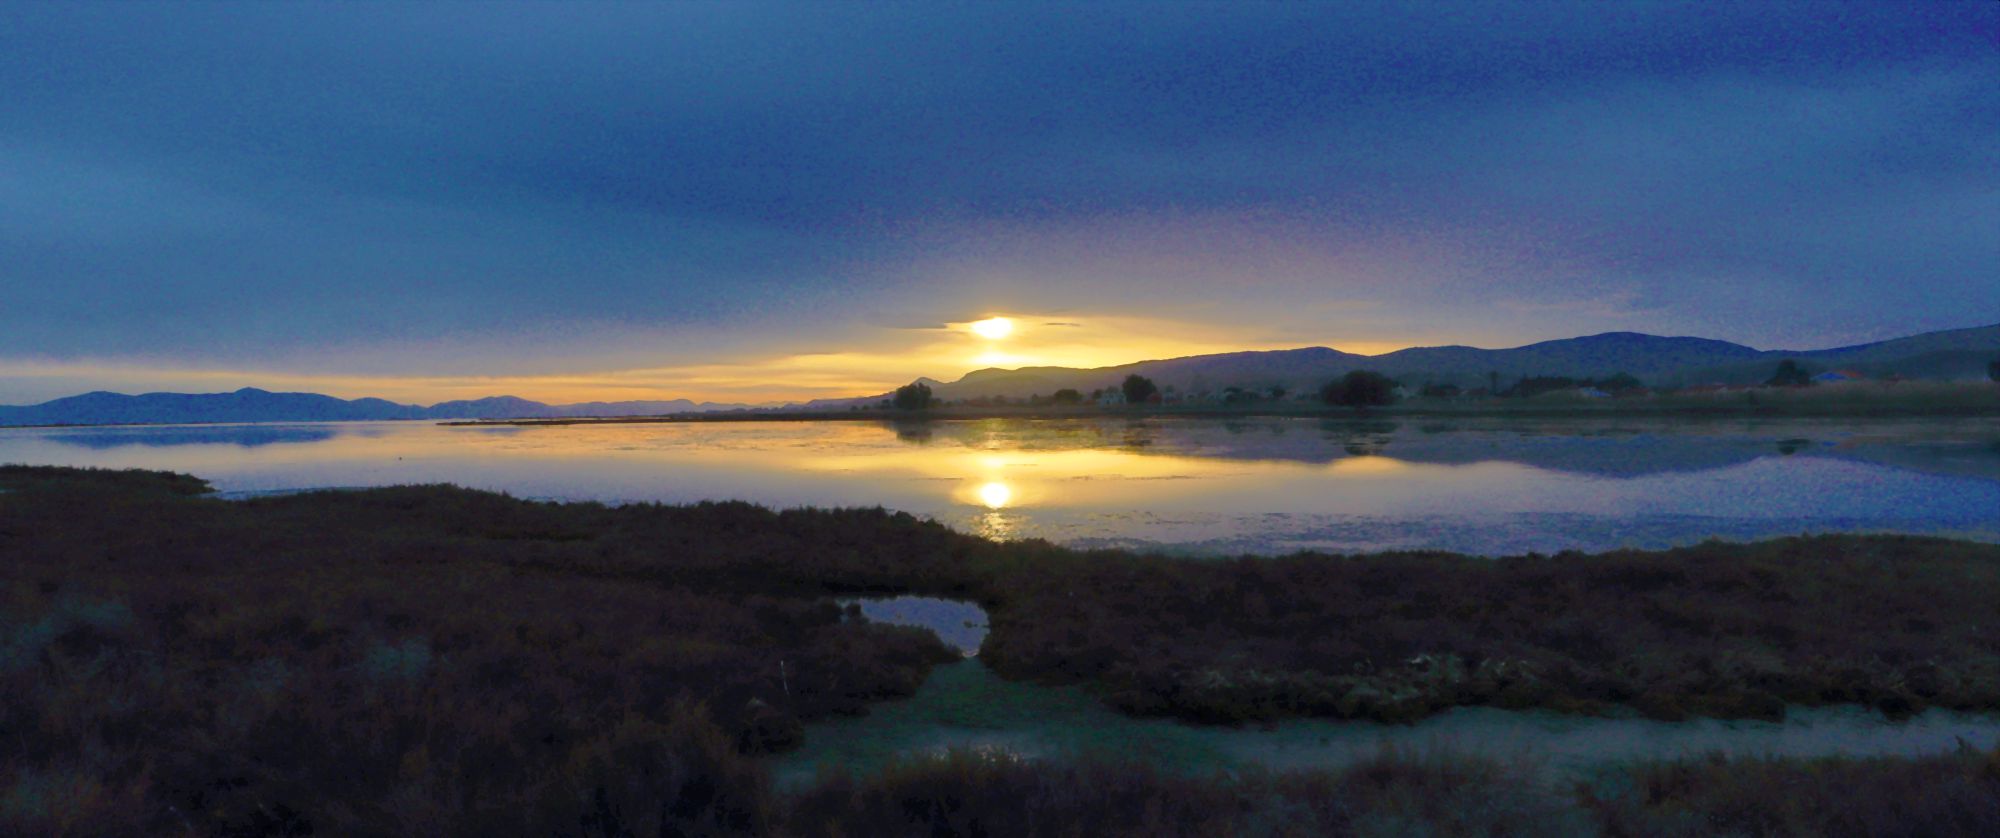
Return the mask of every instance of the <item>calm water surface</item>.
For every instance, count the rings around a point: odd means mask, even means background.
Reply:
[[[1895,531],[2000,540],[2000,421],[1638,421],[1346,420],[1250,418],[1242,419],[1125,419],[649,424],[531,427],[449,427],[417,423],[349,423],[0,430],[0,462],[152,468],[191,472],[236,495],[310,488],[448,482],[535,498],[679,502],[739,498],[774,506],[881,505],[934,518],[961,530],[997,538],[1038,537],[1080,546],[1134,546],[1194,554],[1433,548],[1484,554],[1686,544],[1712,537],[1746,539],[1809,532]]]

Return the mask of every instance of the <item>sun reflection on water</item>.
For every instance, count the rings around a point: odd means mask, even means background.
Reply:
[[[998,510],[992,510],[982,515],[976,519],[975,534],[993,540],[1007,540],[1014,536],[1015,525],[1008,515]]]
[[[408,422],[76,429],[0,429],[0,462],[169,470],[198,474],[228,494],[442,482],[542,499],[680,503],[734,498],[776,507],[877,505],[921,515],[991,538],[1205,545],[1203,551],[1283,552],[1304,547],[1343,550],[1419,547],[1487,553],[1587,549],[1866,528],[1994,538],[1991,511],[2000,495],[2000,445],[1990,424],[1795,422],[1748,428],[1572,427],[1369,425],[1311,420],[1006,419],[917,422],[773,422],[457,427]]]
[[[1328,470],[1337,474],[1353,475],[1386,474],[1409,470],[1412,466],[1405,461],[1377,454],[1367,454],[1333,460],[1328,466]]]

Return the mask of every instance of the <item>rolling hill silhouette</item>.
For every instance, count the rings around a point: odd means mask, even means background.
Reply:
[[[1984,379],[1988,363],[2000,357],[2000,324],[1935,332],[1867,344],[1808,351],[1762,350],[1721,340],[1613,332],[1494,350],[1463,346],[1416,347],[1370,357],[1323,347],[1226,353],[1146,361],[1101,368],[1032,367],[976,370],[951,383],[922,377],[938,398],[1023,397],[1069,388],[1085,391],[1116,386],[1130,373],[1188,392],[1281,386],[1300,393],[1356,369],[1376,370],[1413,385],[1436,383],[1478,388],[1496,377],[1503,387],[1522,376],[1606,377],[1623,372],[1654,386],[1757,383],[1769,378],[1779,360],[1795,360],[1811,372],[1848,368],[1868,375],[1947,380]],[[497,419],[641,416],[748,409],[750,405],[699,403],[688,400],[604,402],[552,405],[509,396],[443,402],[427,407],[371,398],[348,400],[314,393],[278,393],[245,387],[234,392],[211,394],[94,392],[27,406],[0,406],[0,425],[49,425],[383,420]],[[788,406],[793,409],[822,410],[877,403],[889,394],[853,398],[823,399]]]
[[[651,415],[738,409],[745,405],[693,402],[689,400],[606,402],[551,405],[510,396],[444,402],[427,407],[402,404],[375,398],[347,400],[315,393],[279,393],[245,387],[234,392],[210,394],[155,393],[129,395],[99,391],[28,406],[0,406],[0,425],[167,424],[191,423],[544,418]]]
[[[1228,353],[1145,361],[1102,368],[1033,367],[977,370],[949,383],[925,379],[938,398],[1023,397],[1071,387],[1083,392],[1116,385],[1134,373],[1190,393],[1227,387],[1311,389],[1355,369],[1376,370],[1411,384],[1448,383],[1466,387],[1486,386],[1496,376],[1503,387],[1524,376],[1608,377],[1623,371],[1654,387],[1711,383],[1744,384],[1765,381],[1780,360],[1795,359],[1809,370],[1852,369],[1871,375],[1932,379],[1984,379],[1988,362],[2000,357],[2000,324],[1990,326],[1935,332],[1862,345],[1808,351],[1762,350],[1721,340],[1614,332],[1538,343],[1506,349],[1485,349],[1466,346],[1417,347],[1370,357],[1324,347]],[[859,399],[817,401],[809,406],[833,407],[878,401],[883,395]]]

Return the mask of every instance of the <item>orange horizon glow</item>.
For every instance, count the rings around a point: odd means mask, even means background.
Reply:
[[[832,352],[794,353],[701,363],[532,375],[375,375],[289,372],[275,369],[205,368],[113,360],[43,361],[0,361],[0,378],[93,381],[61,396],[92,390],[213,392],[252,387],[275,391],[316,392],[347,399],[369,397],[416,404],[507,395],[553,404],[682,399],[705,402],[769,405],[825,398],[865,397],[885,393],[922,376],[949,382],[979,369],[1037,367],[1102,368],[1144,361],[1229,352],[1300,348],[1314,343],[1252,338],[1239,329],[1153,318],[1012,313],[925,329],[878,329],[858,335],[851,349]],[[1379,354],[1408,344],[1346,343],[1336,348],[1361,354]]]

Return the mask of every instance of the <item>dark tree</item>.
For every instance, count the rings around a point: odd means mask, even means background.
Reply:
[[[1626,372],[1619,372],[1610,377],[1589,382],[1589,384],[1609,393],[1616,393],[1641,389],[1644,385],[1640,380]]]
[[[1781,387],[1800,387],[1809,386],[1812,382],[1810,375],[1795,360],[1788,359],[1781,361],[1774,375],[1766,382],[1766,386]]]
[[[1051,398],[1055,404],[1064,405],[1072,405],[1080,403],[1084,397],[1078,390],[1070,388],[1063,388],[1054,392]]]
[[[1394,402],[1395,382],[1381,373],[1364,370],[1355,370],[1336,380],[1327,383],[1321,390],[1322,401],[1330,405],[1360,408],[1389,405]]]
[[[1142,404],[1148,402],[1159,393],[1159,389],[1151,379],[1133,373],[1127,377],[1121,385],[1121,389],[1127,403],[1132,404]]]
[[[1989,379],[2000,383],[2000,359],[1997,359],[1988,363],[1988,371]]]
[[[1566,376],[1537,376],[1531,377],[1523,376],[1513,385],[1500,395],[1519,398],[1528,398],[1546,393],[1572,389],[1590,384],[1588,381],[1582,381]]]
[[[932,404],[932,390],[925,384],[918,382],[898,388],[895,392],[892,402],[894,407],[899,410],[912,411],[927,410]]]

